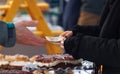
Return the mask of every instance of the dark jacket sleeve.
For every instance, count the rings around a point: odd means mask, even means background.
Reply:
[[[87,35],[89,35],[98,36],[100,32],[100,26],[83,26],[75,25],[72,30],[73,31],[73,35],[75,35],[79,33],[83,33]]]
[[[8,24],[2,21],[0,21],[0,45],[4,46],[5,47],[11,47],[15,45],[16,37],[15,32],[15,28],[10,28],[6,25]]]
[[[65,46],[66,53],[68,53],[72,55],[73,55],[73,57],[77,59],[82,58],[87,60],[92,61],[98,64],[109,65],[107,66],[116,67],[120,67],[120,39],[108,39],[96,37],[84,35],[82,34],[77,34],[77,35],[66,39],[64,43],[64,48]]]

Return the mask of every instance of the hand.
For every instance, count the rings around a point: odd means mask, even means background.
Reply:
[[[44,40],[46,39],[42,38],[41,37],[34,34],[28,29],[26,28],[29,27],[33,27],[37,26],[38,22],[36,21],[31,21],[23,20],[25,21],[20,21],[13,23],[15,24],[16,32],[16,42],[20,44],[28,45],[35,46],[40,46],[44,45],[46,41]]]
[[[60,36],[66,38],[58,43],[54,43],[58,45],[63,49],[64,49],[64,43],[65,39],[72,36],[73,34],[73,32],[71,31],[66,31],[61,34],[60,35]]]
[[[57,45],[62,49],[64,49],[64,40],[62,40],[58,42],[52,42],[52,43]]]
[[[66,31],[61,34],[59,35],[66,38],[67,38],[72,36],[73,34],[73,32],[71,31]]]
[[[59,44],[60,48],[63,49],[64,49],[64,41],[61,41]]]

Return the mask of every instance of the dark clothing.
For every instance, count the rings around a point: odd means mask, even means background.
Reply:
[[[5,47],[10,47],[15,45],[16,37],[15,32],[15,28],[11,27],[8,27],[7,23],[6,23],[2,21],[0,21],[0,45],[1,45]]]
[[[105,6],[103,13],[101,17],[101,20],[99,26],[91,26],[93,27],[87,26],[86,27],[80,26],[77,25],[77,26],[73,28],[73,36],[69,38],[66,39],[64,43],[64,48],[65,46],[66,53],[73,55],[73,57],[77,59],[82,58],[86,60],[92,61],[96,63],[97,66],[101,65],[102,63],[103,67],[103,74],[120,74],[120,0],[108,0]]]
[[[68,30],[72,29],[72,27],[76,24],[77,24],[78,19],[80,14],[80,10],[81,6],[80,8],[81,4],[81,0],[69,0],[69,1],[66,6],[65,9],[64,13],[63,14],[63,19],[62,23],[63,21],[62,25],[64,29],[64,30]]]
[[[95,14],[100,16],[104,6],[106,0],[82,0],[81,12],[82,11],[88,12],[94,14]]]
[[[78,18],[80,17],[80,13],[81,11],[90,13],[95,14],[99,16],[100,16],[104,6],[104,4],[106,0],[69,0],[69,1],[66,6],[65,9],[63,16],[63,20],[61,21],[64,23],[62,23],[64,30],[71,30],[75,24],[76,25],[78,22]]]

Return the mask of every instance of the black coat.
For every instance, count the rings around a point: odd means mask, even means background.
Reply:
[[[120,74],[120,0],[108,0],[105,6],[103,13],[101,17],[101,21],[99,25],[100,26],[88,26],[84,27],[82,26],[78,26],[78,25],[73,28],[73,36],[69,38],[66,39],[64,43],[64,48],[65,46],[66,53],[68,53],[74,56],[74,58],[78,59],[81,58],[91,61],[95,62],[97,65],[98,66],[102,64],[103,66],[103,74]]]

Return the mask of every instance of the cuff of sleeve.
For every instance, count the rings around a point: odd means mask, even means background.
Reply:
[[[14,24],[10,22],[11,23],[7,23],[8,31],[8,39],[5,45],[5,47],[10,47],[15,45],[16,40],[16,36]]]
[[[79,41],[78,42],[75,36],[73,37],[71,37],[65,40],[64,44],[65,52],[69,54],[73,55],[74,58],[76,58],[77,51],[76,53],[77,50],[78,52],[77,45]]]
[[[81,57],[77,55],[79,55],[80,47],[81,44],[80,43],[83,36],[83,34],[79,34],[79,35],[74,36],[66,39],[64,43],[65,52],[71,54],[75,59],[79,59]]]
[[[64,43],[64,46],[66,53],[71,53],[72,51],[72,49],[74,45],[74,38],[72,36],[71,38],[67,38]]]
[[[73,36],[77,35],[78,33],[82,33],[88,35],[98,36],[100,32],[100,26],[83,26],[78,25],[74,26],[75,27],[71,30],[73,31]]]
[[[77,25],[73,27],[72,32],[73,30],[73,35],[76,35],[78,33],[84,33],[85,29],[86,29],[85,26],[84,26]]]
[[[8,30],[9,29],[14,29],[15,28],[13,23],[11,22],[7,23]]]

